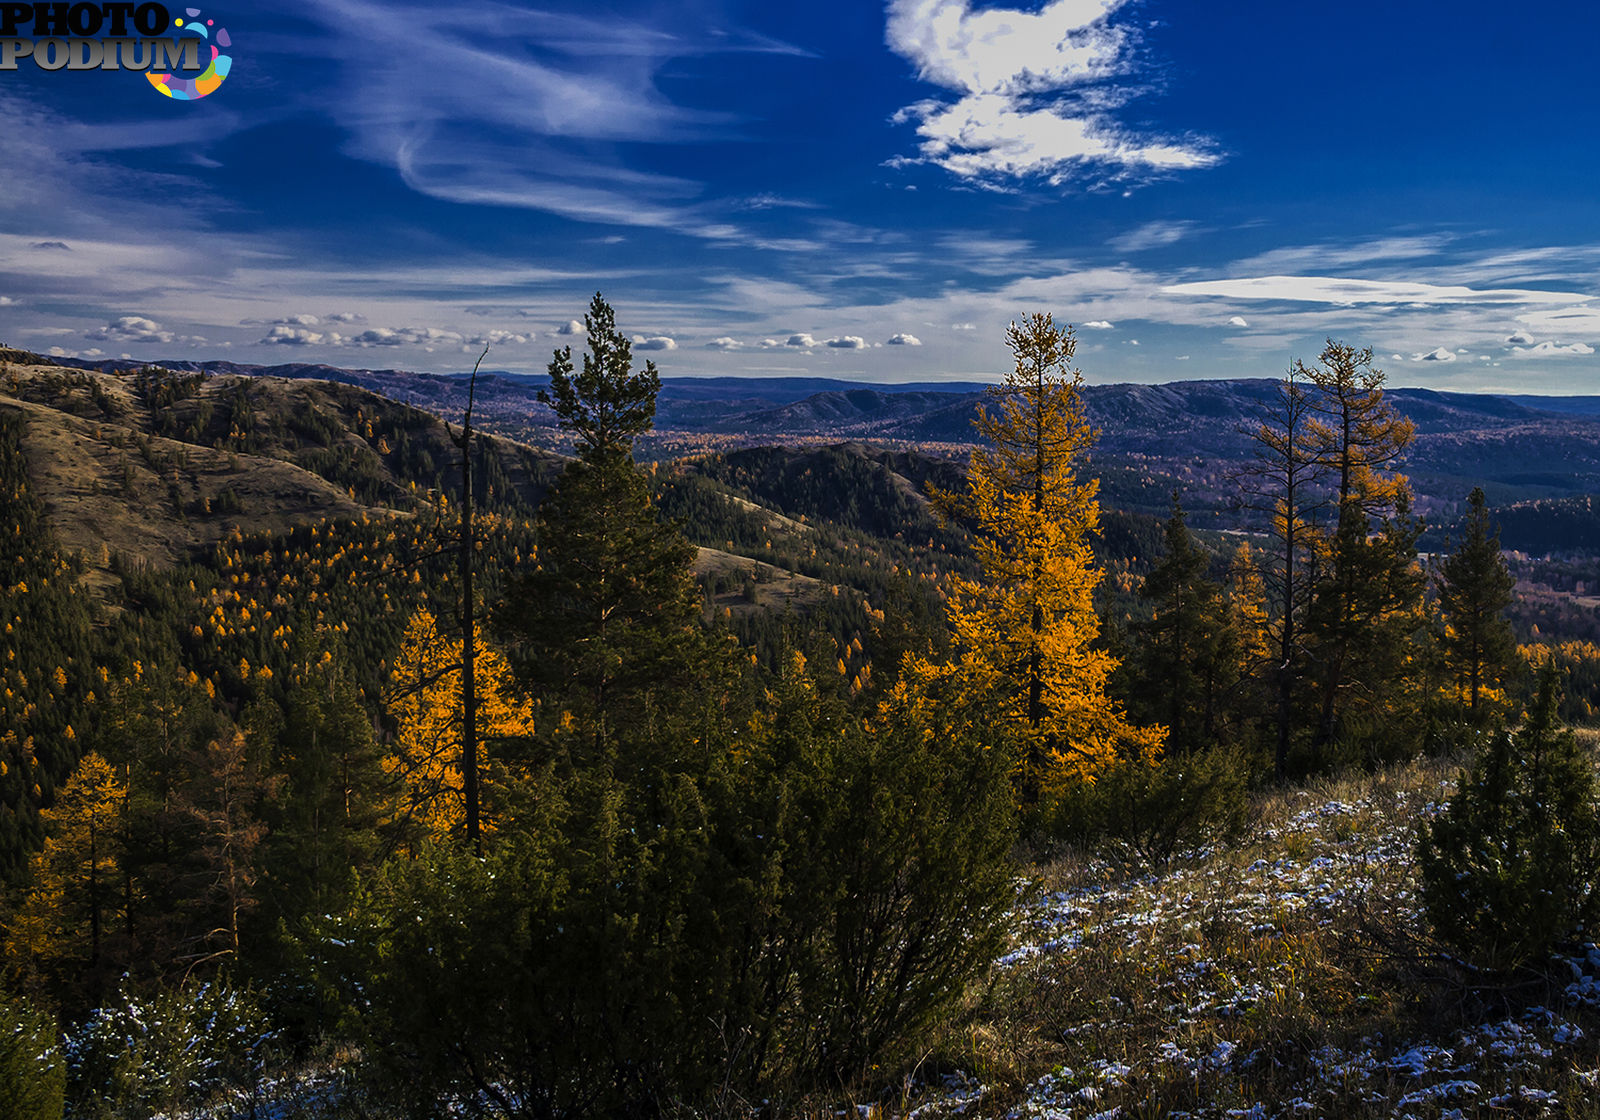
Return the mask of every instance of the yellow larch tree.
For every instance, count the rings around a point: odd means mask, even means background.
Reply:
[[[398,727],[393,749],[383,760],[384,769],[404,782],[397,820],[390,822],[409,843],[423,836],[440,837],[461,834],[467,820],[461,763],[463,706],[462,702],[460,638],[441,631],[434,615],[425,608],[414,614],[403,636],[384,702]],[[474,662],[478,736],[488,748],[479,764],[483,801],[483,830],[493,830],[497,795],[511,777],[505,759],[493,750],[494,742],[533,735],[533,704],[517,695],[506,659],[486,640],[481,624],[475,624]]]
[[[1105,691],[1117,659],[1094,645],[1100,625],[1092,600],[1104,573],[1096,564],[1090,541],[1099,526],[1098,480],[1080,475],[1083,460],[1096,435],[1083,410],[1081,373],[1072,366],[1076,341],[1071,328],[1057,328],[1050,314],[1031,314],[1010,325],[1006,338],[1015,360],[1014,369],[979,409],[975,424],[981,443],[973,455],[965,494],[934,490],[934,503],[946,516],[966,520],[976,528],[980,578],[956,578],[946,607],[960,660],[938,674],[959,676],[962,689],[989,696],[1022,739],[1018,790],[1025,805],[1036,802],[1044,790],[1063,781],[1082,780],[1129,757],[1151,757],[1159,750],[1162,728],[1134,728]]]
[[[121,865],[126,786],[113,768],[97,752],[86,753],[52,805],[41,813],[47,833],[43,848],[30,861],[30,886],[6,931],[6,956],[12,968],[21,970],[29,987],[48,981],[93,984],[104,957],[104,943],[123,902]]]

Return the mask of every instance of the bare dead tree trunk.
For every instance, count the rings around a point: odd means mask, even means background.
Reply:
[[[477,373],[490,348],[486,345],[474,366],[469,383],[469,395],[460,436],[454,441],[462,450],[462,492],[459,545],[459,576],[461,589],[462,671],[461,677],[463,716],[461,765],[467,839],[476,854],[482,855],[476,715],[477,701],[475,686],[475,617],[473,587],[473,561],[474,543],[473,528],[472,433],[471,423]]]

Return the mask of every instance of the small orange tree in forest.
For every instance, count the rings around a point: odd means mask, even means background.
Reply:
[[[383,759],[384,770],[404,782],[397,818],[392,824],[408,846],[423,836],[443,837],[461,832],[466,822],[460,743],[462,708],[460,641],[442,632],[434,616],[425,608],[414,615],[405,631],[384,701],[398,727],[393,751]],[[480,621],[474,655],[479,737],[487,744],[533,734],[533,705],[515,695],[506,658],[485,641]],[[503,791],[506,780],[505,763],[490,752],[481,764],[485,831],[493,830],[496,791]]]
[[[1050,314],[1033,314],[1011,324],[1006,336],[1016,364],[1003,384],[991,390],[974,423],[982,442],[972,458],[965,494],[934,490],[934,503],[945,516],[967,520],[976,528],[980,578],[957,578],[947,608],[959,661],[936,672],[960,678],[962,690],[987,696],[1021,738],[1019,793],[1025,805],[1037,802],[1042,792],[1056,783],[1087,778],[1128,757],[1153,757],[1161,742],[1160,728],[1134,728],[1106,693],[1107,679],[1118,661],[1094,644],[1100,626],[1092,598],[1104,573],[1097,567],[1089,539],[1098,529],[1097,479],[1080,477],[1081,462],[1097,434],[1088,423],[1080,391],[1083,375],[1072,366],[1076,342],[1071,328],[1057,328]]]
[[[41,814],[48,832],[42,849],[31,861],[29,890],[8,925],[4,955],[24,971],[24,985],[37,988],[49,982],[95,985],[104,957],[105,942],[123,902],[121,860],[126,787],[109,763],[93,751],[85,755],[57,798],[55,805]]]

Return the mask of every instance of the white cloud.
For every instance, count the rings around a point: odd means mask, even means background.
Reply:
[[[676,144],[725,137],[738,119],[734,113],[676,104],[661,73],[686,59],[715,54],[802,54],[799,50],[719,20],[700,19],[678,6],[658,5],[650,13],[568,10],[497,4],[396,5],[380,0],[330,0],[314,5],[295,4],[296,15],[315,24],[315,38],[331,63],[318,95],[299,97],[301,106],[324,115],[347,136],[344,149],[350,156],[392,168],[412,190],[447,201],[538,209],[582,221],[662,228],[715,239],[739,232],[708,217],[697,182],[636,170],[608,152],[625,143]],[[417,75],[471,74],[469,83],[417,80]]]
[[[1098,330],[1107,330],[1114,329],[1114,324],[1106,320],[1092,320],[1082,324],[1083,329]]]
[[[494,329],[467,339],[465,345],[473,349],[480,349],[485,346],[524,345],[536,340],[538,335],[534,332],[514,332],[501,329]]]
[[[1204,142],[1139,137],[1120,127],[1109,112],[1129,96],[1116,82],[1130,73],[1134,33],[1108,19],[1129,0],[1052,0],[1034,12],[1005,7],[973,8],[973,0],[890,0],[886,36],[889,47],[915,65],[919,78],[957,94],[955,102],[927,99],[903,108],[893,118],[896,123],[914,122],[920,139],[919,157],[892,162],[936,164],[965,179],[986,182],[1039,176],[1056,186],[1089,164],[1143,172],[1205,167],[1219,160]]]
[[[1517,321],[1533,328],[1542,334],[1579,335],[1600,338],[1600,307],[1586,306],[1580,307],[1534,311],[1517,316]]]
[[[1585,343],[1579,342],[1563,345],[1546,340],[1530,347],[1517,346],[1512,349],[1512,356],[1522,358],[1577,356],[1591,355],[1595,353],[1595,348]]]
[[[15,306],[19,301],[9,296],[0,296],[0,306]]]
[[[1524,346],[1532,344],[1534,340],[1533,336],[1528,332],[1523,330],[1515,330],[1505,339],[1506,343],[1513,345]]]
[[[366,330],[348,340],[350,344],[362,348],[398,346],[404,345],[421,346],[427,349],[443,344],[460,345],[466,340],[457,332],[430,327],[412,327],[390,328],[381,327]]]
[[[562,336],[572,336],[584,334],[585,331],[583,323],[575,319],[571,319],[557,328],[556,333]]]
[[[95,341],[108,341],[169,344],[177,340],[179,336],[151,319],[139,316],[121,316],[109,323],[104,327],[85,332],[84,338]]]
[[[304,327],[294,327],[279,325],[273,327],[266,336],[258,340],[258,344],[267,345],[306,346],[311,345],[341,345],[343,341],[342,337],[336,333],[327,333],[315,331]]]
[[[720,336],[706,343],[706,348],[727,351],[736,350],[742,348],[742,343],[738,340],[729,336]]]
[[[830,348],[841,349],[861,349],[867,346],[866,340],[858,336],[842,336],[828,339],[825,345]]]
[[[887,345],[919,346],[923,345],[917,336],[907,333],[902,332],[891,336],[887,341]]]
[[[1110,239],[1109,246],[1118,252],[1133,253],[1174,244],[1192,233],[1197,225],[1190,221],[1152,221]]]
[[[810,334],[804,333],[793,334],[786,340],[785,345],[789,347],[810,349],[819,345],[816,341]]]
[[[951,329],[957,331],[973,331],[977,329],[976,324],[968,322],[952,323]]]
[[[759,344],[762,349],[772,349],[780,347],[785,344],[776,339],[770,338],[763,338]]]
[[[634,348],[645,351],[668,351],[677,349],[677,344],[674,339],[664,336],[634,336],[633,341]]]
[[[326,316],[328,322],[347,324],[363,324],[367,322],[366,317],[358,313],[350,312],[338,312]]]
[[[1309,276],[1269,276],[1165,285],[1160,291],[1171,295],[1336,304],[1334,305],[1383,304],[1420,306],[1492,304],[1554,305],[1584,302],[1594,297],[1576,293],[1513,289],[1477,289],[1412,282]]]
[[[105,352],[99,348],[93,348],[85,350],[67,350],[58,346],[50,348],[46,351],[47,355],[53,357],[83,359],[93,359],[105,356]],[[121,356],[126,358],[125,354]]]
[[[1249,326],[1248,321],[1241,316],[1232,316],[1228,321],[1228,327],[1245,328]]]
[[[1458,359],[1455,352],[1446,347],[1442,346],[1425,353],[1417,353],[1412,356],[1412,361],[1454,362]]]

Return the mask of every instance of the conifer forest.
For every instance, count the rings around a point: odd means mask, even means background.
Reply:
[[[1596,422],[1538,413],[1516,437],[1568,447],[1572,492],[1516,480],[1464,398],[1392,390],[1371,348],[1332,339],[1274,380],[1093,387],[1080,370],[1078,331],[1044,311],[1020,310],[1005,332],[1004,379],[973,392],[825,390],[741,404],[663,377],[601,294],[540,379],[485,373],[384,384],[361,371],[159,366],[0,353],[0,1120],[810,1117],[1600,1117],[1600,601],[1600,535],[1586,495]]]

